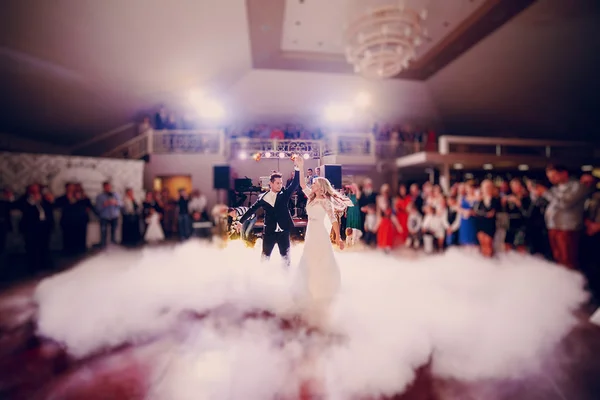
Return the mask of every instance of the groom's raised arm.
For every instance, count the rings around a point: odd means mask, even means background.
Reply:
[[[295,172],[294,177],[292,181],[285,189],[283,195],[289,198],[290,198],[292,194],[296,192],[299,186],[300,182],[300,177],[299,168],[295,166]]]

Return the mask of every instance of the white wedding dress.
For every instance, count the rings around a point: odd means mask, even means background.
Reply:
[[[308,222],[305,237],[304,248],[297,268],[295,296],[298,304],[301,308],[303,314],[310,319],[312,323],[321,324],[326,317],[328,309],[335,298],[340,288],[341,278],[339,268],[337,264],[330,239],[331,223],[337,220],[332,202],[328,199],[315,199],[307,204],[306,209],[308,216]],[[303,191],[309,198],[311,190],[307,187]]]

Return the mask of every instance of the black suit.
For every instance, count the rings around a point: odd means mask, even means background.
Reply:
[[[276,243],[277,244],[281,255],[284,260],[286,265],[289,266],[290,231],[294,226],[293,221],[288,206],[291,195],[296,191],[299,185],[299,172],[296,170],[293,181],[278,193],[273,207],[264,199],[268,192],[261,195],[257,200],[239,220],[242,224],[258,211],[261,207],[265,211],[263,237],[263,245],[262,254],[265,259],[269,258]]]

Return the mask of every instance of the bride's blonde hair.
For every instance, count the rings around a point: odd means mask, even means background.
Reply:
[[[313,179],[312,186],[319,185],[323,190],[323,195],[332,202],[334,208],[337,213],[343,213],[349,207],[353,206],[352,201],[347,197],[341,194],[335,190],[328,179],[321,177],[317,177]],[[316,193],[313,189],[308,199],[309,203],[313,201],[316,197]]]

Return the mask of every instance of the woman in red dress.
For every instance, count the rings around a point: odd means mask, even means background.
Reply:
[[[391,250],[394,246],[398,232],[402,230],[395,215],[392,203],[391,193],[389,185],[385,184],[381,187],[380,193],[377,197],[376,205],[379,221],[377,235],[377,247],[387,251]]]
[[[405,185],[401,184],[399,188],[399,192],[394,205],[397,220],[402,230],[398,232],[397,241],[401,244],[405,244],[408,237],[408,228],[407,224],[408,218],[408,213],[407,209],[408,205],[412,202],[411,196],[407,194],[407,189]]]

